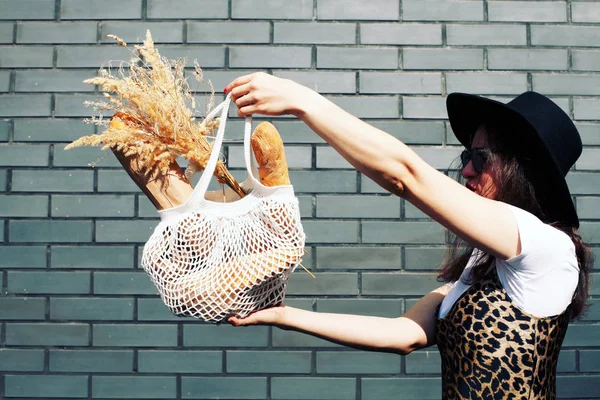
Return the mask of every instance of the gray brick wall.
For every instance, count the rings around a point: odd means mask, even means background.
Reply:
[[[435,399],[440,397],[439,356],[434,348],[403,356],[355,351],[300,333],[265,326],[244,328],[204,324],[170,314],[139,266],[141,248],[158,220],[154,208],[113,158],[95,149],[62,150],[66,143],[96,130],[80,121],[91,113],[82,103],[98,96],[93,87],[81,83],[107,60],[126,60],[129,54],[105,36],[112,32],[135,44],[149,27],[161,53],[169,57],[187,57],[190,70],[195,57],[218,91],[236,76],[259,70],[298,81],[317,90],[347,110],[403,140],[435,167],[445,171],[460,150],[445,119],[444,97],[452,91],[479,93],[504,101],[529,88],[549,95],[575,119],[584,140],[585,152],[568,179],[582,222],[581,232],[600,257],[600,69],[600,3],[594,1],[399,0],[0,0],[0,333],[0,398],[203,399]],[[411,307],[420,296],[436,286],[435,273],[443,253],[444,231],[415,207],[391,195],[360,174],[303,124],[291,118],[273,119],[285,140],[292,181],[299,196],[309,247],[303,264],[317,276],[313,279],[300,269],[291,278],[286,303],[303,309],[393,317]],[[558,396],[563,399],[600,398],[600,272],[594,271],[590,313],[571,325],[559,363]],[[236,177],[243,177],[242,148],[233,145],[228,149],[229,165]],[[233,119],[230,131],[241,132],[242,123]]]

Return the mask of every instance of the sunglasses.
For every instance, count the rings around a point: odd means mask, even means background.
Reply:
[[[470,149],[465,149],[460,155],[463,170],[472,160],[474,171],[478,174],[482,173],[485,165],[489,158],[490,150],[485,148],[474,148]]]

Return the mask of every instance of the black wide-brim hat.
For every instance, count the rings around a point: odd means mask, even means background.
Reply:
[[[579,221],[565,177],[582,152],[582,144],[580,136],[571,118],[557,105],[547,97],[535,92],[530,91],[522,94],[506,104],[478,96],[461,93],[453,93],[448,96],[446,102],[449,120],[453,131],[457,138],[466,148],[470,148],[472,140],[478,127],[483,124],[503,127],[497,140],[501,141],[514,151],[518,156],[529,160],[534,167],[534,185],[537,199],[549,222],[557,222],[579,228]]]

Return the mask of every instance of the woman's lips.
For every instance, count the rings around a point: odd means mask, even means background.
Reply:
[[[466,187],[470,190],[474,192],[476,191],[476,186],[473,184],[469,182],[467,182],[466,185]]]

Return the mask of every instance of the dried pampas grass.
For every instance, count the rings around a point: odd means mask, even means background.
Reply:
[[[190,174],[200,169],[204,169],[210,155],[211,145],[206,138],[218,125],[218,119],[204,125],[197,122],[194,117],[195,101],[184,74],[185,59],[172,61],[160,55],[153,42],[150,32],[148,30],[143,45],[136,46],[132,57],[126,65],[121,64],[114,76],[110,66],[100,69],[98,76],[83,82],[100,86],[106,100],[102,101],[85,102],[85,106],[92,106],[98,115],[85,121],[106,128],[103,133],[80,138],[64,148],[69,149],[81,146],[96,146],[103,145],[103,150],[109,148],[122,153],[126,156],[135,156],[148,175],[158,173],[165,175],[169,172],[169,166],[180,156],[190,161],[186,175],[191,178]],[[226,184],[243,197],[244,193],[237,181],[233,178],[223,163],[219,161],[214,174],[220,182]],[[101,116],[104,111],[109,111],[128,123],[112,124]],[[196,61],[194,76],[198,82],[203,82],[202,71]],[[214,105],[214,91],[211,85],[211,93],[207,113]],[[120,45],[126,47],[126,43],[117,36],[109,35]]]

